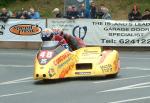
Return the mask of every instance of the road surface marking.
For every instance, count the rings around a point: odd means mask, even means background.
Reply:
[[[110,103],[126,103],[134,101],[145,100],[146,99],[150,99],[150,96],[146,96],[148,97],[143,97],[131,99],[121,100],[122,101],[109,102]]]
[[[0,67],[16,67],[14,68],[19,67],[20,68],[21,67],[26,68],[24,67],[29,68],[33,67],[33,65],[10,65],[6,64],[8,65],[0,64]]]
[[[24,78],[13,80],[5,82],[0,83],[0,85],[4,85],[9,84],[18,83],[26,80],[33,79],[33,77],[28,77]]]
[[[135,59],[139,60],[137,59],[145,60],[149,60],[150,58],[144,58],[140,57],[142,58],[138,57],[131,57],[133,58],[129,57],[121,57],[119,58],[128,59]]]
[[[29,82],[34,80],[26,80],[24,81],[12,82],[0,84],[0,86],[5,85],[16,84]]]
[[[137,89],[146,88],[150,87],[150,82],[143,82],[145,83],[140,83],[132,85],[126,86],[121,87],[107,90],[95,92],[97,93],[101,93],[104,92],[102,93],[106,92],[110,92],[121,91],[126,90]]]
[[[92,82],[96,84],[100,83],[104,83],[114,81],[120,81],[125,80],[136,79],[141,78],[150,77],[150,75],[147,75],[143,76],[139,76],[133,77],[123,78],[110,80],[102,81]]]
[[[145,68],[135,67],[127,67],[122,69],[123,70],[150,70],[149,68]]]
[[[32,93],[32,91],[29,91],[25,92],[19,92],[11,94],[0,95],[0,98],[4,97],[13,96],[26,94]]]
[[[25,56],[23,55],[28,56],[34,56],[36,54],[34,53],[30,54],[26,53],[7,53],[3,52],[5,53],[1,52],[0,55],[14,55]]]

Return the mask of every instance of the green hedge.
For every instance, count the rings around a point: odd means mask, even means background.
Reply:
[[[15,0],[0,0],[0,6],[6,6],[11,3],[17,1]]]

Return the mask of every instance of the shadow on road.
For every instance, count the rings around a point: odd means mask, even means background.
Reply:
[[[87,81],[98,81],[103,80],[101,81],[106,80],[110,80],[118,78],[120,78],[119,74],[117,77],[110,76],[104,77],[85,77],[71,78],[60,79],[48,80],[43,80],[35,81],[34,84],[37,85],[41,85],[54,84],[62,83],[76,81],[84,81],[82,82]]]

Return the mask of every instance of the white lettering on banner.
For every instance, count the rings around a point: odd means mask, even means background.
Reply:
[[[41,36],[40,34],[43,28],[44,30],[46,27],[46,19],[37,19],[39,20],[35,19],[37,20],[32,19],[28,20],[20,19],[8,19],[10,20],[3,25],[0,21],[0,34],[1,34],[1,30],[2,32],[5,28],[5,32],[4,30],[3,35],[1,35],[0,36],[0,41],[13,41],[28,42],[41,42],[42,40],[41,41]]]
[[[51,28],[54,26],[60,27],[64,29],[64,32],[77,36],[83,39],[87,45],[93,45],[110,46],[150,46],[150,21],[136,21],[118,20],[111,20],[93,19],[77,19],[73,20],[67,19],[48,19],[48,27]]]

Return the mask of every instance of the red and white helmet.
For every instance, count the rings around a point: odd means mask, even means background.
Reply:
[[[54,35],[60,34],[64,33],[63,32],[62,28],[56,27],[55,27],[51,29]]]
[[[47,28],[45,28],[41,33],[42,36],[47,36],[47,37],[51,35],[53,32],[51,29]]]

